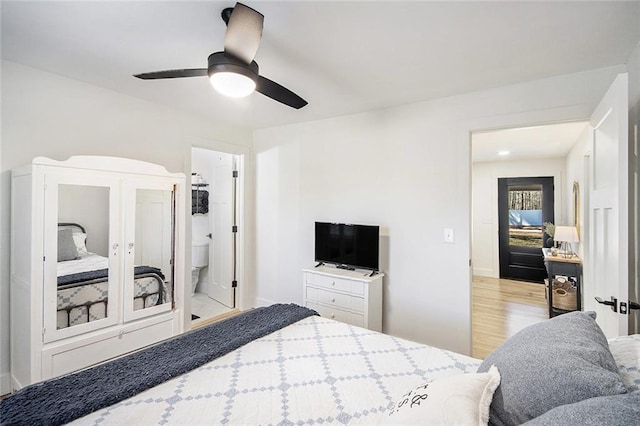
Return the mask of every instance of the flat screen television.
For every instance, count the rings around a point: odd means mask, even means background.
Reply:
[[[334,264],[340,268],[349,269],[361,268],[375,271],[379,271],[379,226],[337,223],[315,222],[315,262]]]

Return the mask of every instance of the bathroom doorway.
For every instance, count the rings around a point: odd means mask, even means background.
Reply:
[[[192,212],[192,297],[191,301],[192,327],[226,315],[236,310],[236,293],[238,281],[238,199],[241,156],[229,153],[193,147],[191,160]]]

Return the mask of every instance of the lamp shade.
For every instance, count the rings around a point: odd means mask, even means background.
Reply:
[[[576,227],[570,226],[556,226],[555,229],[554,240],[556,241],[573,243],[574,242],[579,242],[579,239]]]

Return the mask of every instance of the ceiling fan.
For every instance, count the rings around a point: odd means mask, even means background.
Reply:
[[[279,84],[260,75],[258,65],[254,60],[255,55],[258,49],[262,34],[264,16],[255,10],[241,3],[236,3],[235,7],[223,9],[221,15],[227,26],[224,42],[224,51],[212,53],[208,58],[208,68],[186,69],[179,69],[137,74],[133,76],[145,80],[206,76],[209,76],[211,83],[216,90],[225,96],[234,97],[240,97],[247,96],[255,91],[298,110],[308,104],[306,101],[288,89]]]

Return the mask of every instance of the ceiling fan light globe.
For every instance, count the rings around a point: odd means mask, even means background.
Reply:
[[[255,91],[256,86],[256,82],[248,76],[234,72],[226,71],[212,73],[210,77],[210,81],[215,90],[221,94],[228,97],[237,98],[246,97]]]

